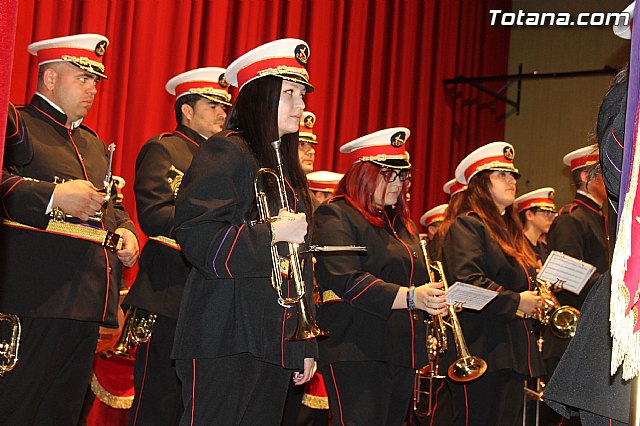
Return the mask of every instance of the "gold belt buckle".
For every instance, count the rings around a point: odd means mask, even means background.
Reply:
[[[110,231],[106,231],[105,239],[101,245],[111,252],[115,252],[122,248],[123,242],[120,235],[116,233]]]

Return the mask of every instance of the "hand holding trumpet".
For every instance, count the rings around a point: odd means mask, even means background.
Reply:
[[[415,288],[414,301],[416,308],[427,312],[432,315],[443,315],[447,313],[447,301],[445,295],[445,291],[443,290],[444,284],[441,280],[440,282],[428,283]]]

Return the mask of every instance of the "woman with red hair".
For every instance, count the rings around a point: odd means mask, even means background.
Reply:
[[[367,254],[332,253],[317,256],[316,277],[324,302],[318,313],[318,325],[329,332],[329,337],[319,341],[319,362],[329,397],[334,425],[401,425],[407,413],[412,392],[415,369],[423,367],[427,362],[424,310],[433,315],[443,315],[446,305],[441,283],[424,284],[428,278],[415,227],[409,218],[406,196],[410,183],[410,162],[403,145],[410,132],[404,128],[393,128],[376,132],[346,144],[339,150],[353,156],[355,162],[345,174],[334,197],[317,209],[315,216],[316,241],[320,245],[354,245],[367,247]]]

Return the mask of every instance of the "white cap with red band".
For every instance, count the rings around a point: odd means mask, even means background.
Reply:
[[[513,146],[506,142],[500,141],[496,141],[478,148],[468,155],[460,162],[455,171],[455,177],[461,184],[468,184],[471,178],[481,171],[489,170],[496,171],[506,171],[514,174],[519,178],[519,173],[513,163],[515,152]]]
[[[575,170],[582,167],[590,166],[597,163],[599,160],[599,148],[596,144],[592,145],[575,150],[565,155],[563,159],[563,163],[571,168],[571,172]]]
[[[62,61],[70,63],[85,71],[103,78],[107,78],[103,63],[103,56],[109,43],[108,39],[105,36],[97,34],[79,34],[44,40],[32,43],[27,48],[29,53],[38,57],[38,62],[39,66],[48,63]]]
[[[446,208],[448,207],[448,204],[441,204],[429,210],[421,216],[420,221],[421,225],[426,228],[430,225],[435,223],[444,221]]]
[[[317,144],[317,136],[313,132],[313,128],[315,124],[316,120],[316,115],[309,111],[304,111],[300,120],[299,135],[299,139],[308,143]]]
[[[310,53],[309,46],[303,40],[287,38],[273,41],[257,47],[241,56],[228,66],[225,78],[230,84],[241,89],[247,83],[257,78],[271,75],[307,86],[307,92],[314,91],[309,82],[309,77],[306,66]]]
[[[400,169],[407,169],[411,167],[409,160],[409,153],[405,150],[404,145],[410,134],[409,129],[402,127],[396,127],[378,131],[361,137],[345,144],[340,147],[340,153],[349,154],[353,157],[353,162],[364,161],[369,161],[381,166]]]
[[[175,95],[177,99],[184,95],[193,94],[199,95],[208,100],[230,106],[231,95],[228,92],[228,84],[224,78],[226,69],[215,67],[206,67],[192,70],[182,73],[172,78],[167,82],[165,87],[168,93]]]
[[[526,193],[515,199],[514,204],[518,212],[518,213],[531,208],[536,208],[548,211],[556,212],[556,207],[554,202],[555,194],[554,188],[550,187],[545,187]]]
[[[633,2],[623,10],[620,15],[625,14],[629,14],[626,16],[618,16],[613,27],[614,34],[621,38],[626,39],[631,39],[633,23],[633,18],[635,6],[635,2]]]
[[[452,196],[467,189],[467,185],[459,182],[454,178],[447,182],[443,185],[443,191],[447,194],[451,196]]]
[[[306,175],[309,185],[309,189],[313,191],[325,192],[334,193],[337,185],[342,178],[344,174],[328,171],[315,171],[317,172],[312,172]]]

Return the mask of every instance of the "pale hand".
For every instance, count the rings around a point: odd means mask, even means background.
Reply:
[[[138,258],[139,254],[139,244],[137,239],[135,235],[129,230],[125,228],[116,228],[115,233],[121,236],[123,242],[122,249],[118,250],[117,253],[118,258],[125,267],[132,267],[136,262]]]
[[[86,221],[100,210],[104,201],[104,195],[98,192],[91,182],[84,180],[74,180],[55,185],[52,208],[58,208],[70,215]]]
[[[520,301],[518,306],[518,310],[523,312],[528,315],[534,315],[537,310],[541,308],[543,303],[542,299],[537,292],[527,290],[520,293]]]
[[[443,315],[447,313],[447,303],[444,289],[443,291],[444,283],[442,282],[436,282],[434,283],[428,283],[415,288],[414,297],[414,301],[416,308],[427,312],[432,315]]]
[[[304,243],[304,238],[307,233],[307,229],[308,225],[306,221],[306,215],[303,213],[292,213],[282,208],[275,221],[271,223],[271,227],[273,238],[275,242],[288,242],[300,244]]]

